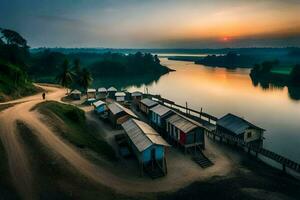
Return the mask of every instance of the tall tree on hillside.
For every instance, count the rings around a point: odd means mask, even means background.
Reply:
[[[80,87],[80,78],[81,70],[80,61],[79,59],[75,59],[73,62],[72,72],[73,74],[73,81],[72,88],[76,88]]]
[[[65,59],[61,67],[62,67],[62,71],[61,72],[56,78],[56,79],[60,85],[66,88],[68,94],[68,87],[72,84],[73,80],[73,74],[70,69],[69,66],[69,61],[66,59]]]
[[[85,68],[83,68],[79,76],[79,82],[80,86],[86,90],[88,89],[88,88],[92,83],[93,79],[91,73]]]
[[[0,28],[1,34],[1,40],[6,42],[7,45],[16,45],[23,48],[28,48],[27,43],[27,42],[20,34],[15,31],[7,29],[4,29]]]
[[[75,74],[79,74],[81,72],[80,59],[75,59],[73,64],[72,71],[74,71]]]
[[[13,64],[15,64],[19,65],[22,69],[26,69],[27,64],[26,64],[30,55],[29,52],[27,42],[20,34],[15,31],[7,29],[0,28],[0,56],[1,58],[10,62]]]

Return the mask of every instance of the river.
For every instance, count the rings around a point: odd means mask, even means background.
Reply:
[[[191,62],[177,61],[172,61],[162,57],[161,60],[162,64],[176,70],[159,78],[158,80],[146,85],[144,84],[137,86],[130,86],[126,88],[129,91],[144,91],[147,87],[149,93],[162,95],[164,97],[183,105],[187,102],[189,107],[198,110],[202,107],[204,111],[213,115],[220,117],[228,113],[232,113],[245,118],[259,127],[266,129],[265,136],[264,147],[277,153],[287,157],[295,161],[300,162],[300,101],[291,98],[287,88],[279,88],[270,86],[267,90],[259,86],[254,86],[249,76],[249,69],[240,69],[230,70],[222,68],[213,68],[195,64]]]

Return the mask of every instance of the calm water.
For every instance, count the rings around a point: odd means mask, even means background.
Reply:
[[[244,69],[230,70],[222,68],[212,68],[194,64],[190,62],[176,61],[170,61],[165,58],[161,58],[161,63],[177,71],[163,76],[151,83],[127,87],[128,91],[144,91],[147,86],[149,93],[162,95],[164,97],[183,105],[187,102],[190,107],[199,111],[202,107],[204,111],[216,116],[220,117],[230,112],[243,117],[266,130],[264,146],[269,149],[294,160],[300,162],[300,101],[294,100],[290,98],[287,88],[275,88],[263,89],[259,86],[255,87],[249,77],[249,69]]]

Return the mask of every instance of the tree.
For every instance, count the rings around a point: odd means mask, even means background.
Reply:
[[[293,85],[295,85],[299,86],[300,84],[300,66],[299,64],[295,66],[294,66],[293,70],[291,72],[291,81]]]
[[[79,82],[80,86],[86,90],[88,89],[88,88],[92,83],[93,79],[91,73],[85,68],[83,68],[79,76]]]
[[[72,70],[75,74],[79,74],[81,70],[80,61],[80,59],[75,59],[74,62],[72,69]]]
[[[23,48],[28,48],[27,43],[27,42],[20,34],[15,31],[7,29],[4,29],[0,28],[2,36],[1,35],[1,39],[3,42],[5,41],[7,45],[16,45]]]
[[[68,87],[72,84],[73,80],[73,74],[69,68],[69,63],[67,59],[65,59],[61,67],[62,67],[62,71],[61,72],[56,78],[56,79],[60,85],[61,85],[67,89],[67,94],[68,92]]]
[[[154,61],[158,66],[160,63],[160,61],[157,55],[155,55],[154,57]]]

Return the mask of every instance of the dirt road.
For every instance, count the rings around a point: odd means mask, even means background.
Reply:
[[[32,186],[33,179],[30,166],[24,147],[16,129],[16,122],[19,120],[24,122],[38,137],[41,142],[49,147],[49,149],[63,157],[68,163],[80,173],[99,184],[109,187],[119,192],[126,193],[157,192],[175,190],[185,186],[196,180],[204,180],[212,176],[225,175],[232,170],[232,164],[220,151],[216,150],[214,156],[215,166],[204,170],[192,162],[182,163],[177,160],[187,159],[184,156],[177,154],[170,155],[170,160],[174,163],[180,164],[175,166],[169,165],[169,172],[168,176],[161,179],[154,180],[143,178],[130,178],[130,176],[123,176],[121,171],[109,169],[109,168],[94,164],[87,159],[77,150],[59,137],[55,133],[42,119],[41,114],[36,111],[31,111],[31,108],[43,101],[40,94],[18,100],[12,102],[23,102],[7,109],[0,113],[0,137],[8,155],[10,171],[16,186],[20,194],[25,198],[30,199],[34,198],[34,190]],[[48,91],[46,99],[59,101],[65,94],[65,90],[60,88],[45,86],[39,86]],[[208,145],[207,149],[211,148]]]

